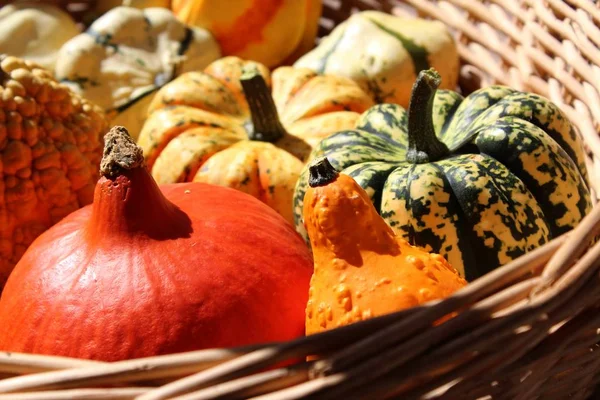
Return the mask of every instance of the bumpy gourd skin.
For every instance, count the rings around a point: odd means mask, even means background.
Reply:
[[[12,269],[31,242],[41,233],[71,212],[92,201],[95,183],[98,177],[98,167],[102,153],[102,136],[107,130],[107,123],[101,110],[57,83],[49,72],[34,64],[14,57],[0,57],[0,291]]]
[[[392,230],[378,214],[366,192],[349,175],[339,174],[333,181],[325,185],[307,189],[304,205],[304,216],[313,252],[314,266],[306,312],[306,333],[311,334],[408,308],[436,299],[445,298],[467,284],[457,271],[441,255],[426,252],[420,248],[412,246],[404,239],[394,234]]]

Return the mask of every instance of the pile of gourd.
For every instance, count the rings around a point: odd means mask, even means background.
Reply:
[[[130,2],[102,1],[90,14],[91,23],[82,31],[68,13],[50,4],[16,3],[0,9],[0,288],[0,350],[60,355],[110,361],[213,347],[226,347],[292,339],[447,297],[472,281],[572,229],[592,208],[582,140],[560,109],[544,97],[501,86],[486,87],[467,95],[458,93],[459,59],[452,35],[441,22],[395,16],[373,11],[355,13],[314,47],[322,5],[320,0],[144,0]]]

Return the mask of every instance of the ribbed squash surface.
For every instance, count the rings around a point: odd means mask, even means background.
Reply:
[[[322,139],[339,130],[353,127],[361,113],[374,104],[367,94],[351,79],[329,75],[319,75],[307,69],[284,67],[277,68],[271,73],[264,65],[231,56],[214,61],[202,72],[190,72],[182,75],[164,86],[156,93],[149,108],[149,115],[141,131],[138,141],[154,179],[161,184],[190,181],[195,181],[231,187],[254,196],[272,207],[292,223],[292,199],[294,188],[304,160]],[[262,84],[246,93],[244,71],[251,72]]]

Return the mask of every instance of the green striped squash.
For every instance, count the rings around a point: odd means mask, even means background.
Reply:
[[[322,74],[330,74],[347,77],[356,81],[378,103],[395,103],[407,107],[410,99],[410,89],[419,72],[434,67],[441,75],[443,84],[442,89],[455,89],[459,72],[459,58],[456,45],[446,25],[438,21],[415,18],[404,18],[377,11],[364,11],[356,13],[339,25],[314,49],[303,56],[295,62],[294,66],[308,68]]]
[[[409,111],[393,104],[376,105],[363,113],[354,130],[341,131],[323,140],[313,152],[311,158],[326,156],[336,169],[351,176],[368,192],[380,214],[393,229],[412,243],[441,254],[468,280],[472,280],[508,262],[570,230],[589,212],[592,206],[581,138],[558,107],[543,97],[501,86],[493,86],[478,90],[465,98],[453,91],[437,90],[441,78],[433,69],[421,72],[413,88]],[[306,237],[302,217],[303,200],[309,171],[305,168],[295,189],[294,208],[296,229]]]

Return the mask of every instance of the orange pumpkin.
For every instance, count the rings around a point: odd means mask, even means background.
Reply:
[[[441,256],[411,245],[404,239],[396,235],[378,214],[368,195],[350,176],[338,173],[325,158],[319,158],[310,165],[309,187],[304,199],[304,218],[313,252],[314,268],[306,311],[306,333],[311,334],[415,306],[429,301],[446,297],[467,284],[454,268]]]
[[[200,27],[210,30],[220,44],[223,55],[232,55],[261,62],[269,67],[279,66],[283,61],[292,62],[314,46],[322,5],[322,0],[172,0],[171,7],[176,16],[182,21],[189,25]]]
[[[141,152],[123,127],[115,127],[105,137],[104,157],[100,167],[101,177],[95,187],[93,204],[72,213],[38,238],[29,248],[10,276],[0,300],[0,351],[9,351],[56,355],[111,361],[218,347],[232,347],[265,342],[290,340],[302,335],[304,328],[304,311],[312,268],[312,257],[304,242],[289,224],[263,203],[239,191],[200,183],[187,183],[158,186],[146,170]]]

